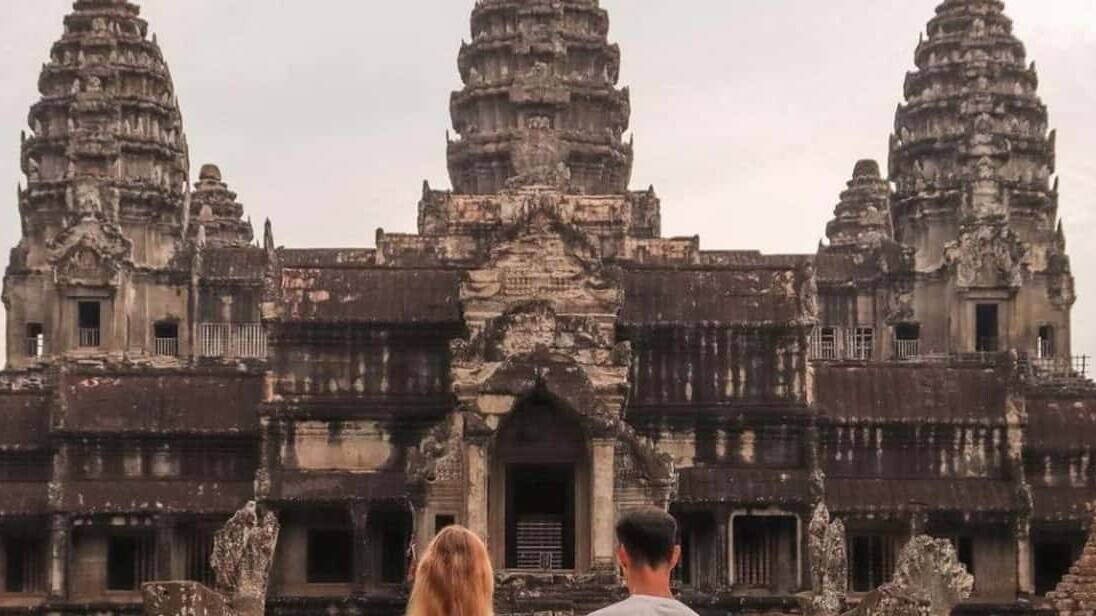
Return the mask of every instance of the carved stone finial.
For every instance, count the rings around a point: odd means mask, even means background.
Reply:
[[[220,170],[215,164],[205,164],[200,168],[199,179],[205,181],[222,182],[222,175]]]
[[[269,218],[267,218],[264,225],[264,248],[268,253],[275,251],[275,246],[272,228],[272,224]]]

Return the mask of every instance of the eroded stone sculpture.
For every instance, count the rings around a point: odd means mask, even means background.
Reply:
[[[260,519],[255,502],[251,501],[234,515],[224,527],[216,534],[211,559],[211,564],[216,574],[218,589],[239,598],[254,598],[261,603],[265,596],[274,552],[279,531],[279,524],[274,514],[268,510]]]
[[[152,582],[143,587],[145,612],[149,616],[181,616],[189,614],[204,614],[208,616],[262,616],[265,612],[265,601],[272,563],[280,527],[276,516],[269,511],[260,516],[256,504],[253,500],[235,514],[215,536],[211,564],[216,576],[217,590],[212,590],[196,582]]]
[[[809,527],[809,548],[812,567],[812,594],[804,606],[804,612],[809,616],[829,616],[839,614],[844,602],[848,584],[848,564],[846,546],[846,533],[844,523],[840,520],[832,520],[827,507],[823,504],[818,504]]]
[[[972,594],[974,579],[959,561],[955,548],[950,542],[922,535],[910,540],[899,556],[892,581],[871,592],[857,608],[845,613],[845,616],[948,616],[954,607]],[[818,504],[809,527],[808,545],[812,567],[812,592],[803,599],[803,612],[808,616],[835,616],[841,613],[848,588],[848,565],[845,527],[841,520],[832,520],[825,504]]]
[[[868,594],[861,605],[847,614],[847,616],[948,616],[956,605],[970,597],[973,590],[974,579],[959,561],[954,546],[948,541],[921,535],[912,539],[900,553],[893,580]]]

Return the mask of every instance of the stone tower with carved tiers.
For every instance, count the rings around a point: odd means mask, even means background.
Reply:
[[[621,141],[628,126],[630,111],[628,89],[616,89],[620,66],[620,49],[608,42],[609,17],[596,0],[481,0],[472,13],[472,42],[463,44],[458,59],[464,89],[451,95],[452,123],[460,138],[448,144],[448,164],[453,188],[457,194],[492,194],[515,184],[554,184],[584,194],[621,194],[628,188],[632,165],[632,146]]]
[[[999,0],[947,0],[939,6],[915,55],[916,70],[906,75],[905,103],[898,108],[891,144],[890,177],[897,188],[892,203],[895,239],[916,250],[916,291],[913,298],[914,321],[920,327],[921,351],[930,353],[1008,350],[1069,353],[1070,310],[1074,300],[1073,283],[1058,214],[1058,192],[1055,172],[1055,133],[1048,131],[1048,111],[1037,94],[1038,80],[1033,62],[1028,66],[1024,46],[1013,34],[1013,25]]]
[[[229,189],[227,184],[223,181],[221,171],[216,165],[208,164],[202,166],[199,172],[199,178],[190,202],[190,211],[191,223],[188,229],[188,237],[201,246],[210,246],[215,248],[248,246],[254,238],[254,230],[249,221],[243,220],[243,206],[237,202],[237,194]]]
[[[139,7],[124,0],[79,0],[64,21],[64,36],[54,44],[39,80],[40,99],[29,111],[30,134],[23,133],[22,164],[28,186],[17,193],[23,238],[13,252],[5,280],[4,298],[8,311],[8,356],[16,367],[46,356],[69,353],[143,353],[153,345],[153,321],[171,322],[177,330],[186,317],[185,290],[189,277],[183,239],[188,220],[188,150],[171,76],[155,37],[149,38],[148,23],[139,17]]]

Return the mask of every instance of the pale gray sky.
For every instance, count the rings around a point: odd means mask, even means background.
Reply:
[[[665,235],[701,235],[703,248],[754,248],[769,252],[813,252],[856,160],[867,156],[886,162],[888,138],[917,41],[939,0],[602,0],[612,19],[611,38],[623,47],[622,83],[631,86],[636,153],[633,187],[655,186],[662,199]],[[413,232],[422,180],[448,187],[445,153],[449,92],[459,86],[456,57],[474,0],[146,0],[141,3],[171,67],[182,105],[195,175],[202,162],[217,162],[259,229],[263,218],[272,217],[278,243],[295,247],[372,246],[376,228]],[[1081,298],[1074,311],[1075,350],[1096,352],[1096,276],[1096,0],[1007,0],[1008,10],[1040,71],[1042,96],[1059,131],[1058,155],[1064,217]],[[14,185],[23,179],[18,167],[19,135],[36,95],[37,78],[72,0],[0,0],[0,167],[0,232],[2,262],[20,234]]]

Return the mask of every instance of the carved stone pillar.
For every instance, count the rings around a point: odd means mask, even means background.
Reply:
[[[612,571],[614,566],[615,530],[616,515],[615,496],[615,452],[616,440],[612,438],[594,438],[591,445],[591,472],[592,482],[591,515],[593,556],[592,563],[594,569]]]
[[[466,519],[467,527],[490,545],[488,517],[488,465],[487,444],[484,439],[466,440],[465,462],[466,466]]]
[[[369,505],[365,502],[355,501],[350,504],[349,513],[352,525],[353,557],[353,592],[358,593],[364,592],[370,584],[371,574],[368,528]]]
[[[49,557],[48,590],[50,599],[55,601],[67,599],[68,589],[68,563],[71,541],[71,521],[67,515],[61,514],[54,514],[51,519],[51,527],[49,541]]]
[[[174,579],[172,568],[174,537],[174,526],[175,520],[173,516],[167,514],[163,514],[156,517],[155,522],[155,572],[154,579],[160,581],[166,581]]]

